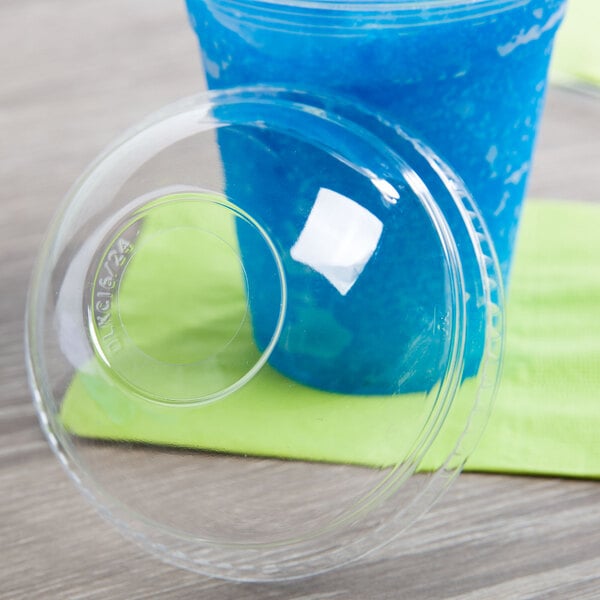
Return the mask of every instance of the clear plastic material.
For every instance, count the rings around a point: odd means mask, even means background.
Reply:
[[[164,190],[134,200],[125,207],[125,218],[104,224],[109,233],[99,244],[99,251],[91,258],[83,291],[84,318],[89,340],[100,365],[133,393],[156,402],[188,404],[214,400],[233,393],[254,375],[267,360],[279,337],[285,313],[285,279],[280,259],[272,243],[258,223],[220,196],[204,192],[173,192],[167,195]],[[271,316],[266,327],[266,343],[261,351],[249,342],[246,330],[249,325],[248,306],[260,292],[258,286],[272,280],[273,296],[263,304]],[[237,247],[237,236],[243,236],[256,251],[266,253],[261,280],[249,281]],[[175,314],[198,314],[200,306],[208,319],[188,324],[195,334],[188,336],[184,333],[176,344],[167,342],[174,334]],[[63,285],[59,299],[59,320],[69,320],[70,314],[62,311],[61,298],[73,298],[81,288],[81,272],[73,271]],[[217,326],[212,321],[216,299],[228,305]],[[190,261],[194,266],[184,283],[177,265]],[[64,352],[69,352],[73,342],[63,339]],[[162,305],[168,306],[157,320],[156,311]],[[80,357],[73,356],[74,364],[81,364]],[[188,289],[173,293],[182,284]],[[149,325],[154,330],[148,335]]]
[[[476,207],[460,179],[422,142],[367,110],[332,97],[259,87],[214,93],[180,101],[129,132],[104,153],[77,182],[52,227],[33,278],[27,320],[30,379],[40,417],[53,449],[86,496],[128,536],[172,563],[218,577],[256,581],[300,577],[351,561],[395,537],[444,492],[474,447],[485,424],[498,379],[503,339],[502,280],[490,237]],[[221,162],[225,148],[249,149],[237,163]]]

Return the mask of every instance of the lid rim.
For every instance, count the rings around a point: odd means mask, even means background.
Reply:
[[[453,307],[451,348],[441,383],[430,415],[410,450],[379,488],[364,495],[337,519],[310,534],[308,538],[293,536],[279,542],[235,543],[219,540],[203,539],[194,534],[186,535],[185,541],[212,551],[217,547],[226,552],[235,550],[236,558],[227,565],[217,559],[205,562],[197,552],[183,553],[170,547],[169,540],[181,540],[181,536],[171,531],[159,531],[160,542],[152,538],[160,523],[145,519],[104,489],[77,458],[77,451],[60,422],[52,390],[46,384],[47,375],[42,345],[36,342],[40,327],[44,327],[43,296],[49,284],[49,263],[60,249],[56,242],[51,246],[56,250],[40,258],[37,280],[32,285],[28,306],[27,330],[30,382],[42,426],[61,462],[75,483],[100,511],[129,536],[170,561],[210,575],[243,581],[259,581],[300,577],[308,572],[321,572],[355,559],[388,541],[406,526],[404,517],[422,512],[441,494],[460,470],[464,457],[472,448],[464,443],[462,435],[444,464],[425,487],[393,518],[377,529],[340,546],[329,534],[347,525],[344,533],[351,536],[356,519],[373,507],[379,508],[419,466],[426,451],[444,423],[458,389],[463,382],[467,319],[467,299],[461,256],[448,221],[432,194],[418,196],[426,212],[436,226],[449,265],[451,294]],[[353,114],[366,110],[337,99],[319,97],[311,105],[311,94],[272,88],[255,87],[202,94],[167,107],[124,136],[93,165],[69,197],[80,208],[90,190],[103,184],[97,170],[114,164],[115,152],[123,153],[129,143],[138,143],[145,132],[168,121],[186,125],[202,114],[215,128],[220,123],[214,107],[242,104],[248,106],[271,101],[284,102],[314,119],[323,118],[323,107],[331,107],[335,125],[353,124]],[[493,350],[501,353],[502,284],[492,243],[480,214],[458,179],[421,144],[398,127],[394,127],[395,134],[415,150],[438,175],[456,207],[470,236],[480,269],[487,308],[498,307],[500,315],[496,328],[500,331],[500,347]],[[363,139],[380,141],[399,172],[412,167],[378,135],[379,130],[391,126],[378,116],[369,114],[374,131],[368,130]],[[294,559],[280,559],[279,568],[272,558],[262,560],[259,552],[286,546],[301,549]],[[484,386],[497,385],[499,370],[491,353],[487,364],[491,370],[484,378]],[[490,390],[478,392],[472,407],[487,410]],[[287,298],[285,272],[279,258],[278,266],[282,275],[282,303],[284,316]],[[67,218],[53,234],[58,238],[65,233]],[[324,540],[318,550],[306,546],[316,538]],[[248,560],[261,565],[249,576]],[[353,132],[361,135],[364,128],[355,124]],[[416,185],[425,185],[416,172]],[[280,315],[277,338],[284,323]],[[235,210],[247,214],[239,206],[232,204]],[[492,280],[497,286],[495,293],[491,288]],[[269,233],[259,224],[269,241]],[[144,209],[138,202],[136,211]]]

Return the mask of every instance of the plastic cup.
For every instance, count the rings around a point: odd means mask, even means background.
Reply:
[[[508,278],[539,120],[543,108],[549,62],[554,36],[565,10],[565,0],[411,0],[377,3],[312,1],[188,0],[189,15],[199,38],[209,88],[229,88],[243,85],[270,84],[293,90],[311,90],[365,106],[374,116],[406,132],[441,157],[469,190],[491,235],[505,283]],[[432,293],[434,269],[413,260],[414,253],[423,253],[424,227],[415,222],[409,231],[398,233],[395,268],[379,271],[384,280],[371,282],[376,294],[341,305],[339,295],[353,292],[322,283],[329,276],[318,269],[318,258],[305,260],[309,273],[293,267],[303,260],[293,239],[287,245],[297,250],[282,257],[290,265],[287,343],[276,348],[270,362],[284,374],[315,387],[347,393],[396,393],[398,368],[386,369],[390,357],[412,348],[431,368],[414,369],[407,359],[402,391],[429,389],[439,378],[437,348],[425,339],[428,326],[435,327],[429,315],[397,324],[389,314],[390,294],[411,298]],[[325,166],[320,155],[296,152],[296,141],[267,131],[246,137],[225,132],[218,136],[229,195],[236,203],[264,222],[274,239],[285,238],[288,231],[300,228],[296,207],[313,205],[319,193],[319,181]],[[266,346],[271,324],[258,303],[251,306],[257,342]],[[330,178],[332,190],[352,198],[352,185],[341,167],[328,165],[335,174]],[[466,372],[472,375],[479,367],[481,348],[476,330],[471,337]],[[241,240],[242,254],[251,256],[253,249]],[[392,133],[385,140],[392,149],[399,146]],[[477,312],[477,298],[471,298],[469,311]],[[316,305],[329,307],[327,313],[310,310]],[[465,270],[465,279],[476,278],[475,271]]]

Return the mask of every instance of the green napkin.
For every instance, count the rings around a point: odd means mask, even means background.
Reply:
[[[553,57],[552,68],[552,80],[560,83],[571,84],[576,83],[594,85],[600,85],[600,2],[596,0],[568,0],[566,16],[557,36]]]
[[[526,205],[516,252],[508,305],[508,327],[504,371],[496,404],[481,443],[469,462],[468,468],[475,470],[516,472],[588,477],[600,477],[600,308],[600,204],[533,201]]]
[[[472,470],[600,477],[600,261],[600,205],[533,201],[525,207],[511,284],[505,371],[489,425],[467,468]],[[428,422],[430,407],[422,394],[397,397],[363,397],[328,394],[298,385],[265,366],[257,377],[231,397],[194,407],[168,406],[145,401],[109,383],[97,363],[90,363],[72,380],[60,411],[65,426],[76,435],[101,439],[127,441],[255,455],[380,466],[393,464],[412,450],[414,431]],[[171,301],[141,292],[136,298],[133,286],[129,292],[129,306],[138,308],[135,337],[150,344],[156,332],[151,323],[160,321],[161,313],[179,302],[173,295],[181,288],[189,297],[190,287],[171,286]],[[424,470],[439,468],[464,425],[469,408],[461,396],[420,468]],[[189,322],[197,309],[189,300],[181,300],[184,311],[172,338],[162,340],[161,354],[175,356],[190,340]],[[236,289],[224,288],[225,293],[235,296]],[[155,250],[161,256],[160,244]]]

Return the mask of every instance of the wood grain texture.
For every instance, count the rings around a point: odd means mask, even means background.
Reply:
[[[0,598],[116,598],[288,599],[292,600],[375,599],[600,598],[600,486],[597,482],[468,474],[462,476],[445,497],[402,538],[358,564],[316,577],[287,584],[236,584],[210,579],[162,564],[123,538],[91,509],[63,473],[40,432],[27,388],[23,354],[23,315],[28,277],[43,233],[60,200],[85,166],[114,136],[156,108],[202,88],[196,42],[188,26],[182,1],[136,0],[4,0],[0,5],[0,514]],[[530,193],[536,196],[600,201],[600,99],[561,90],[551,90]]]

